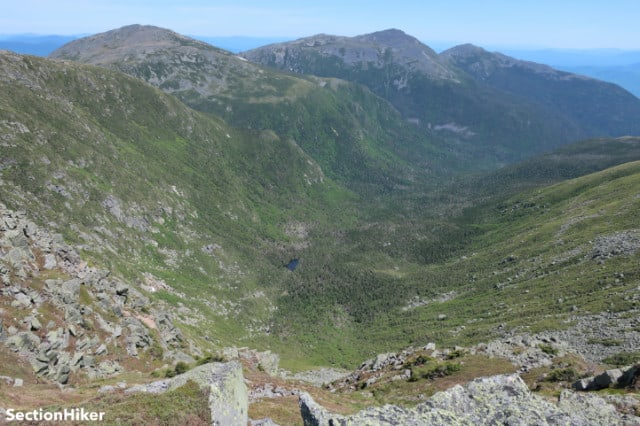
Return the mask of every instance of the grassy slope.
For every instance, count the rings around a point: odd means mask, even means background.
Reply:
[[[236,127],[257,130],[271,129],[284,139],[291,139],[318,163],[329,177],[361,193],[371,195],[400,189],[445,173],[447,169],[469,167],[475,163],[468,157],[462,165],[443,143],[432,137],[428,138],[405,120],[390,104],[361,86],[334,79],[291,75],[265,68],[204,43],[155,27],[126,27],[114,31],[75,41],[53,53],[53,57],[89,63],[118,70],[141,79],[175,96],[197,110],[215,114]]]
[[[432,340],[454,344],[488,339],[497,325],[557,327],[575,304],[581,311],[629,308],[623,294],[638,281],[627,257],[613,258],[603,266],[589,260],[590,242],[600,235],[634,228],[632,212],[637,211],[637,163],[512,197],[497,208],[495,203],[457,218],[443,216],[444,208],[418,200],[380,196],[374,203],[361,200],[332,183],[296,145],[268,131],[240,131],[231,129],[219,120],[193,112],[174,99],[121,74],[70,63],[56,64],[30,57],[3,56],[5,76],[2,89],[3,128],[2,199],[8,206],[27,210],[42,223],[46,222],[84,249],[90,259],[136,281],[144,271],[166,281],[175,290],[156,292],[157,298],[179,310],[185,331],[206,346],[243,345],[269,346],[282,354],[286,366],[297,368],[322,364],[351,366],[377,352]],[[629,277],[614,294],[596,283],[616,270]],[[454,299],[403,310],[410,300],[423,302],[454,291]],[[120,200],[120,216],[104,205],[108,194]],[[292,273],[281,266],[294,257],[300,258],[300,267]],[[214,247],[207,254],[201,250],[207,245]]]
[[[269,283],[282,275],[280,252],[301,239],[286,231],[291,222],[307,224],[342,223],[333,213],[339,203],[347,212],[353,196],[324,177],[318,166],[295,145],[268,132],[236,132],[217,119],[201,115],[159,91],[122,74],[92,67],[7,54],[0,57],[3,74],[1,96],[3,137],[0,197],[7,207],[29,211],[30,216],[62,233],[67,240],[82,247],[92,262],[111,269],[133,281],[141,281],[144,271],[166,281],[176,291],[156,293],[159,298],[176,307],[183,303],[189,307],[185,317],[201,318],[206,334],[194,328],[190,334],[228,344],[258,328],[270,314],[269,293],[278,291]],[[212,245],[208,253],[201,248]]]
[[[323,47],[292,44],[288,45],[283,61],[270,51],[280,45],[263,47],[245,53],[248,58],[262,64],[286,70],[301,70],[305,73],[326,77],[334,77],[363,84],[377,95],[387,100],[408,119],[418,120],[424,132],[439,135],[449,141],[449,147],[460,155],[471,154],[475,161],[474,168],[485,170],[524,159],[528,156],[541,153],[566,143],[593,135],[585,130],[590,124],[588,119],[580,120],[559,113],[548,106],[520,93],[513,93],[495,88],[481,81],[477,81],[460,69],[451,68],[456,75],[456,79],[435,78],[421,71],[412,69],[411,64],[402,65],[394,61],[393,55],[378,58],[378,63],[362,61],[348,64],[337,54],[326,54]],[[464,130],[460,132],[444,130],[433,131],[436,127],[452,123]],[[346,44],[343,50],[358,49]],[[609,134],[599,129],[597,134]]]
[[[352,273],[349,280],[337,280],[339,267],[308,267],[310,277],[292,281],[288,294],[280,299],[279,315],[294,316],[297,320],[285,322],[278,330],[284,345],[294,336],[302,335],[307,356],[340,364],[340,360],[355,362],[373,354],[373,347],[378,351],[434,341],[449,345],[475,343],[489,338],[502,330],[523,329],[535,331],[565,327],[565,320],[572,314],[596,313],[608,310],[625,311],[636,305],[629,297],[638,284],[637,254],[615,256],[601,264],[592,258],[599,237],[611,236],[623,231],[637,232],[638,190],[640,183],[640,163],[634,162],[544,188],[522,193],[484,211],[465,217],[459,228],[467,237],[460,234],[451,237],[461,245],[448,253],[444,244],[441,259],[427,256],[427,261],[407,252],[413,248],[403,243],[401,226],[364,231],[361,236],[345,236],[341,255],[367,272]],[[361,250],[354,244],[358,241],[383,245],[390,242],[384,249]],[[407,310],[401,309],[411,300],[419,300],[424,305]],[[423,230],[409,224],[404,230],[411,242],[409,229],[420,234]],[[454,291],[454,297],[447,301],[438,301],[439,297]],[[615,284],[614,273],[621,273],[627,278]],[[399,246],[404,255],[394,254],[392,246]]]

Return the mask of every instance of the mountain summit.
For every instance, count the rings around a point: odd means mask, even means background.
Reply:
[[[408,121],[416,124],[427,132],[456,140],[480,157],[490,152],[501,161],[512,161],[533,153],[539,153],[571,141],[598,136],[621,136],[640,133],[640,100],[615,85],[556,70],[545,65],[521,61],[471,45],[458,46],[439,55],[416,39],[400,31],[394,29],[353,37],[342,37],[321,35],[284,43],[274,44],[242,53],[249,60],[288,71],[340,78],[364,84],[375,93],[391,102]]]
[[[336,79],[293,75],[268,68],[209,45],[161,28],[133,25],[74,41],[52,53],[51,58],[82,62],[124,72],[175,96],[194,109],[218,115],[234,126],[254,130],[268,129],[299,146],[317,161],[329,177],[342,181],[353,189],[394,188],[419,175],[431,174],[434,167],[432,141],[417,133],[391,105],[362,86]],[[302,43],[315,44],[330,43],[332,36],[316,36]],[[443,164],[442,154],[436,168]],[[407,160],[401,166],[398,157]]]
[[[557,70],[549,66],[532,62],[519,60],[496,52],[489,52],[479,47],[468,44],[455,47],[441,53],[440,57],[446,62],[462,70],[476,81],[491,88],[517,96],[543,106],[558,115],[566,117],[581,127],[587,134],[599,136],[604,135],[622,135],[636,134],[640,131],[637,118],[640,114],[640,101],[618,85],[597,80],[592,78]]]
[[[134,24],[117,29],[72,41],[57,49],[49,57],[73,60],[80,62],[91,63],[95,65],[105,65],[121,58],[123,54],[131,55],[131,59],[142,54],[150,54],[164,49],[182,46],[185,50],[203,48],[214,50],[220,54],[229,53],[206,44],[163,28],[153,26]]]
[[[436,52],[413,37],[396,28],[353,37],[349,37],[321,34],[285,43],[274,44],[245,52],[241,55],[252,61],[303,74],[307,73],[323,75],[314,66],[321,66],[321,58],[330,58],[334,57],[345,65],[352,66],[359,66],[363,64],[367,67],[380,69],[386,67],[392,62],[426,74],[437,79],[455,79],[457,73],[441,61]],[[314,60],[315,53],[321,57]]]

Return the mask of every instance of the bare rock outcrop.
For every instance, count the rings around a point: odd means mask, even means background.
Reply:
[[[0,300],[10,307],[12,314],[5,317],[0,325],[0,340],[11,350],[28,361],[34,373],[65,385],[72,374],[81,371],[93,378],[109,376],[121,372],[122,368],[114,357],[117,348],[125,347],[129,356],[138,356],[143,352],[153,351],[155,356],[180,348],[184,340],[182,333],[174,326],[170,314],[156,310],[145,295],[105,270],[89,267],[73,247],[67,245],[59,235],[53,235],[29,220],[25,212],[15,212],[0,204]]]
[[[569,425],[574,426],[601,425],[640,425],[640,418],[627,414],[621,414],[609,403],[604,399],[592,394],[579,394],[568,390],[561,393],[558,403],[555,404],[531,392],[519,376],[515,374],[476,379],[463,386],[458,385],[446,391],[437,393],[428,400],[413,408],[406,408],[390,405],[368,408],[354,415],[346,416],[331,413],[315,402],[309,394],[301,393],[299,402],[305,426],[339,425],[343,426],[361,424],[372,425],[494,425],[498,424],[513,425]]]
[[[197,367],[171,379],[166,379],[144,385],[140,385],[127,389],[125,393],[139,392],[160,393],[183,386],[189,381],[195,381],[201,388],[209,390],[209,405],[213,425],[226,426],[245,426],[248,422],[248,393],[242,370],[242,366],[239,362],[233,361],[226,363],[209,363]]]

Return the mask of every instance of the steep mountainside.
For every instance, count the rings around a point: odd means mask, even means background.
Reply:
[[[326,174],[359,191],[378,192],[401,188],[413,181],[444,173],[446,166],[454,164],[454,160],[471,164],[470,158],[450,153],[441,143],[425,137],[404,121],[393,107],[364,88],[336,79],[298,77],[263,68],[231,53],[158,27],[133,25],[71,42],[52,53],[51,57],[88,63],[121,71],[141,79],[177,97],[190,106],[201,111],[214,113],[233,125],[243,128],[275,131],[282,138],[291,138],[321,165]]]
[[[349,202],[354,197],[328,180],[318,165],[290,140],[282,140],[271,132],[243,132],[231,129],[221,121],[195,112],[175,99],[131,77],[105,69],[68,62],[64,63],[3,52],[0,56],[0,138],[0,199],[9,209],[29,212],[29,219],[58,233],[87,256],[86,261],[100,266],[129,283],[144,283],[155,291],[154,298],[180,309],[186,322],[200,325],[195,334],[202,344],[246,337],[267,323],[272,308],[270,291],[277,294],[276,286],[266,284],[279,281],[284,272],[281,265],[314,228],[313,223],[338,225],[351,220]],[[347,216],[334,217],[337,204]],[[221,324],[211,328],[210,320]]]
[[[624,65],[612,65],[608,66],[604,65],[599,66],[577,65],[564,65],[558,67],[564,70],[578,74],[586,75],[595,78],[615,83],[623,87],[637,97],[640,97],[640,62],[632,64]]]
[[[515,164],[504,167],[496,171],[464,177],[454,182],[443,191],[455,198],[465,206],[480,205],[485,202],[494,203],[502,197],[508,197],[524,190],[547,185],[597,172],[627,162],[640,160],[640,137],[621,137],[619,138],[601,138],[582,141],[566,145],[546,154],[536,156]]]
[[[97,396],[88,405],[103,407],[140,425],[162,410],[163,418],[185,423],[208,402],[213,411],[196,415],[208,424],[220,403],[210,395],[221,387],[205,380],[209,395],[195,386],[172,389],[187,380],[161,381],[127,388],[167,394],[142,397],[119,391],[128,384],[151,381],[149,373],[175,376],[190,367],[227,356],[242,359],[251,387],[248,398],[240,364],[232,365],[235,401],[246,425],[247,399],[253,403],[251,418],[283,413],[282,405],[299,409],[293,395],[300,395],[305,407],[316,406],[304,393],[312,387],[268,375],[277,371],[277,355],[246,348],[269,349],[281,355],[283,367],[301,370],[312,366],[361,367],[328,389],[312,389],[313,398],[331,408],[349,406],[351,410],[389,402],[411,406],[438,391],[480,376],[520,371],[527,382],[557,396],[559,385],[593,372],[592,364],[606,360],[621,365],[639,360],[640,328],[638,323],[640,162],[624,162],[638,157],[638,137],[586,141],[473,180],[462,181],[459,190],[446,186],[437,172],[429,179],[415,170],[432,146],[404,137],[417,134],[415,126],[384,116],[395,111],[368,91],[335,79],[283,77],[309,88],[308,97],[292,97],[289,116],[273,119],[284,112],[266,101],[264,109],[249,109],[253,101],[237,99],[232,108],[251,112],[249,119],[283,127],[236,129],[215,116],[193,110],[178,99],[119,71],[68,61],[56,61],[1,52],[0,65],[0,375],[8,383],[26,379],[25,393],[0,387],[0,400],[33,408],[35,394],[54,404],[82,402],[87,395]],[[325,168],[351,186],[385,164],[380,183],[401,169],[401,178],[368,198],[346,189],[325,173]],[[518,378],[512,376],[488,380],[506,388],[504,406],[512,406],[514,381],[520,396],[548,413],[556,408],[530,395]],[[320,382],[334,381],[335,371],[308,373]],[[286,134],[284,123],[296,119],[296,136]],[[450,395],[478,395],[470,388],[456,388]],[[58,382],[80,387],[80,392],[57,389]],[[412,419],[414,411],[391,407],[379,413],[400,410]],[[346,164],[331,162],[353,151]],[[341,151],[337,144],[351,141],[350,150]],[[355,418],[368,421],[372,408]],[[217,383],[230,378],[212,373]],[[636,377],[625,386],[638,386]],[[637,401],[625,405],[637,410]]]
[[[412,37],[397,30],[389,30],[352,38],[321,35],[290,42],[271,45],[245,52],[241,54],[252,61],[292,72],[336,77],[364,84],[377,94],[387,99],[410,121],[418,124],[428,131],[456,138],[469,149],[477,148],[477,156],[488,149],[498,161],[512,161],[534,153],[540,153],[567,142],[593,136],[619,136],[640,133],[637,117],[640,110],[640,101],[623,90],[609,84],[556,72],[541,66],[536,66],[548,72],[534,74],[540,78],[527,81],[538,85],[509,91],[486,82],[451,59],[456,48],[446,54],[438,55]],[[554,97],[544,102],[542,96],[550,92]],[[464,52],[470,48],[459,48]],[[560,101],[561,96],[568,100]]]
[[[461,45],[445,51],[440,55],[443,60],[461,69],[478,81],[497,89],[534,102],[544,106],[558,115],[566,117],[578,125],[586,134],[596,136],[634,135],[640,133],[637,117],[640,117],[640,100],[617,85],[570,73],[556,70],[548,66],[519,60],[497,53],[491,53],[472,45]]]

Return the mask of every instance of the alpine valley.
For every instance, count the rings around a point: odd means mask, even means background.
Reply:
[[[0,406],[28,411],[43,407],[51,413],[78,406],[89,412],[105,412],[106,424],[236,425],[457,424],[640,424],[640,224],[640,100],[619,86],[463,44],[440,53],[396,29],[354,37],[319,35],[235,54],[162,28],[133,25],[69,42],[45,58],[0,51]]]

